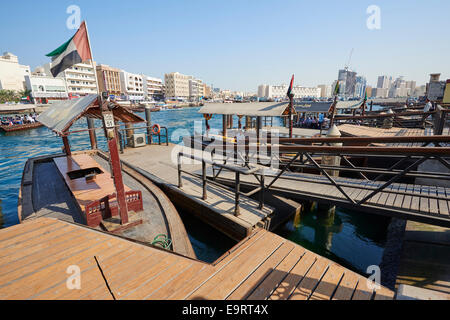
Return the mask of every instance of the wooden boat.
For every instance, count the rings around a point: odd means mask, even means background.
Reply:
[[[114,121],[121,121],[129,123],[146,121],[121,106],[109,101],[102,102],[96,95],[89,95],[82,98],[53,105],[50,109],[39,116],[40,121],[46,126],[63,137],[64,153],[55,154],[28,159],[24,168],[18,203],[18,214],[20,222],[41,217],[51,217],[120,235],[129,239],[149,245],[156,245],[183,255],[196,258],[182,221],[176,209],[164,193],[148,179],[119,159]],[[96,149],[76,152],[71,152],[67,137],[71,125],[82,116],[104,119],[104,130],[107,137],[109,154]]]
[[[11,126],[7,125],[0,125],[0,130],[4,131],[5,132],[11,132],[16,131],[27,130],[37,128],[42,126],[44,125],[39,122],[34,122],[36,123],[25,124],[19,125],[21,124],[16,124]]]

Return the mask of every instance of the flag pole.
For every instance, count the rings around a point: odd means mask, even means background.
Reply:
[[[85,25],[86,31],[91,57],[90,63],[93,69],[94,73],[94,77],[96,85],[97,94],[99,95],[100,94],[99,89],[97,77],[96,68],[93,63],[94,59],[93,56],[91,44],[89,35],[87,23],[88,22],[84,21]]]

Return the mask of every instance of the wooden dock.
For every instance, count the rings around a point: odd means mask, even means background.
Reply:
[[[352,209],[391,216],[426,223],[434,224],[450,228],[450,188],[429,186],[416,184],[394,183],[387,187],[363,204],[351,203],[325,176],[305,173],[285,172],[280,176],[289,179],[295,178],[296,180],[279,179],[269,188],[274,192],[295,200],[308,200],[325,202]],[[341,185],[343,190],[356,202],[362,199],[384,183],[383,181],[374,181],[352,178],[336,177],[335,181]],[[216,180],[223,183],[232,184],[234,178],[232,173],[228,171],[222,171],[220,175]],[[259,183],[254,176],[247,175],[241,178],[242,184],[252,187],[257,187]],[[265,170],[266,184],[271,183],[278,173]],[[208,177],[212,178],[213,174],[212,170],[208,167],[207,172]]]
[[[185,257],[162,249],[127,240],[121,237],[79,225],[51,218],[38,218],[24,223],[0,230],[0,299],[105,299],[150,299],[154,300],[203,299],[234,300],[251,299],[348,300],[393,299],[394,292],[384,287],[374,291],[364,277],[270,232],[260,229],[239,243],[212,264]],[[80,272],[79,285],[77,289],[73,271],[78,267]]]
[[[174,204],[182,206],[196,215],[200,218],[234,239],[239,240],[251,234],[252,230],[258,227],[266,227],[270,218],[274,212],[274,208],[266,204],[262,210],[258,209],[259,203],[254,199],[244,196],[240,196],[240,214],[236,216],[234,212],[235,204],[235,193],[227,189],[209,184],[207,188],[207,199],[202,200],[202,184],[201,180],[183,174],[183,187],[178,189],[178,175],[176,159],[176,154],[172,155],[175,145],[171,144],[167,146],[152,145],[140,148],[126,149],[120,160],[138,170],[164,190]],[[201,164],[194,164],[190,165],[183,165],[184,169],[193,172],[201,168]]]

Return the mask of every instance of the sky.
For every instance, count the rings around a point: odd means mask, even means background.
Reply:
[[[80,8],[80,17],[87,22],[93,56],[96,62],[137,73],[163,78],[165,73],[176,71],[197,77],[210,85],[223,89],[256,92],[258,85],[290,83],[291,74],[295,74],[295,85],[312,86],[331,83],[337,79],[338,71],[346,65],[352,52],[349,68],[366,77],[369,85],[375,85],[378,75],[404,76],[405,80],[415,80],[419,86],[428,82],[430,73],[442,73],[441,79],[450,78],[450,18],[450,0],[344,0],[338,1],[268,0],[185,0],[143,1],[95,0],[47,1],[16,0],[0,2],[0,53],[11,52],[19,57],[19,62],[33,68],[51,61],[45,55],[69,39],[76,31],[68,28],[66,23],[71,14],[65,11],[73,4]],[[368,7],[373,5],[379,8],[379,20],[373,11],[367,12]]]

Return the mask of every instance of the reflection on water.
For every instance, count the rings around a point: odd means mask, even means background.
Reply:
[[[390,219],[382,216],[350,211],[338,208],[333,212],[329,213],[325,210],[318,210],[317,206],[312,206],[312,208],[303,212],[279,228],[276,233],[294,242],[299,244],[312,251],[326,257],[360,273],[365,273],[368,266],[373,265],[379,265],[381,262],[387,233],[387,229]]]

